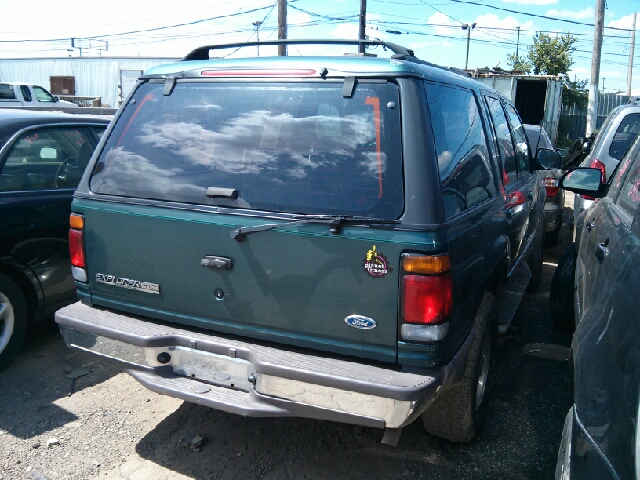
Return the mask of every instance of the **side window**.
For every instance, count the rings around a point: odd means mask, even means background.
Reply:
[[[55,101],[52,95],[47,91],[43,88],[38,86],[33,86],[34,95],[35,95],[37,101],[42,102],[53,102]]]
[[[94,147],[90,139],[89,132],[84,129],[72,128],[49,128],[40,130],[33,130],[22,135],[9,152],[4,165],[0,173],[0,191],[17,191],[65,188],[76,188],[91,157]]]
[[[523,174],[530,171],[529,149],[524,128],[516,111],[513,106],[506,104],[506,109],[512,129],[512,132],[516,146],[516,157],[518,164],[519,171]]]
[[[629,114],[624,117],[617,129],[609,149],[609,155],[615,159],[620,160],[637,137],[640,132],[640,113],[632,113],[634,114]]]
[[[20,88],[21,93],[24,99],[24,101],[29,102],[33,101],[32,100],[32,96],[28,86],[24,85],[21,85]]]
[[[498,148],[502,162],[503,176],[503,183],[507,184],[517,180],[517,169],[516,156],[512,137],[509,128],[506,116],[500,100],[494,97],[486,96],[485,98],[487,102],[496,133],[496,139],[498,143]]]
[[[476,99],[470,91],[435,84],[425,83],[435,142],[445,207],[445,216],[449,218],[475,205],[496,195],[496,189],[492,174],[486,138]]]
[[[3,100],[12,100],[16,99],[15,93],[12,85],[6,84],[0,84],[0,99]]]
[[[630,215],[633,217],[640,204],[640,152],[635,148],[636,152],[632,159],[620,168],[618,173],[614,179],[612,187],[616,184],[616,179],[619,183],[619,177],[624,175],[627,170],[629,171],[622,181],[616,203]]]

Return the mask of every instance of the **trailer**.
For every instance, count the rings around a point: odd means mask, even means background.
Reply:
[[[563,75],[525,75],[518,73],[503,71],[498,72],[494,70],[467,70],[473,78],[493,88],[511,100],[515,105],[522,119],[524,124],[540,125],[544,128],[555,147],[557,141],[558,127],[561,112]]]

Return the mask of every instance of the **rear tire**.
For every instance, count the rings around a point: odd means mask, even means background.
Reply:
[[[9,277],[0,272],[0,371],[4,370],[17,354],[23,341],[27,326],[27,317],[28,313],[26,300],[21,290],[15,282]]]
[[[555,325],[559,329],[571,332],[575,331],[574,304],[574,287],[576,263],[576,251],[575,244],[572,244],[564,253],[558,263],[551,283],[550,292],[550,305],[551,315]]]
[[[475,334],[470,350],[464,375],[457,385],[450,388],[438,396],[433,403],[421,416],[424,426],[428,433],[453,442],[467,442],[473,439],[478,432],[483,422],[486,411],[486,387],[490,372],[497,334],[497,314],[493,294],[485,293],[474,321]]]
[[[539,229],[536,233],[536,237],[532,246],[527,261],[531,274],[531,278],[527,287],[527,291],[532,292],[537,291],[541,283],[543,260],[543,248],[545,240],[544,223],[544,219],[541,219]]]

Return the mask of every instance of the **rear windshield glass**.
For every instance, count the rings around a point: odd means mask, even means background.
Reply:
[[[141,85],[135,95],[136,103],[128,105],[110,135],[96,165],[90,184],[92,191],[96,193],[190,203],[220,205],[269,211],[314,214],[362,215],[388,219],[398,218],[403,210],[403,190],[398,93],[396,84],[359,82],[351,98],[343,98],[343,83],[226,83],[178,82],[170,96],[163,95],[164,83],[148,83]],[[238,190],[238,200],[206,197],[208,187]]]

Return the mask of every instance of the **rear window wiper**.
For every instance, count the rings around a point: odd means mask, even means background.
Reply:
[[[281,227],[313,223],[318,224],[326,224],[330,225],[329,232],[334,235],[338,235],[342,226],[346,224],[388,225],[393,224],[399,224],[400,220],[389,220],[376,218],[355,216],[331,216],[309,215],[302,218],[288,222],[273,224],[265,224],[248,227],[240,227],[233,230],[230,235],[235,240],[242,241],[248,234],[266,231]]]

